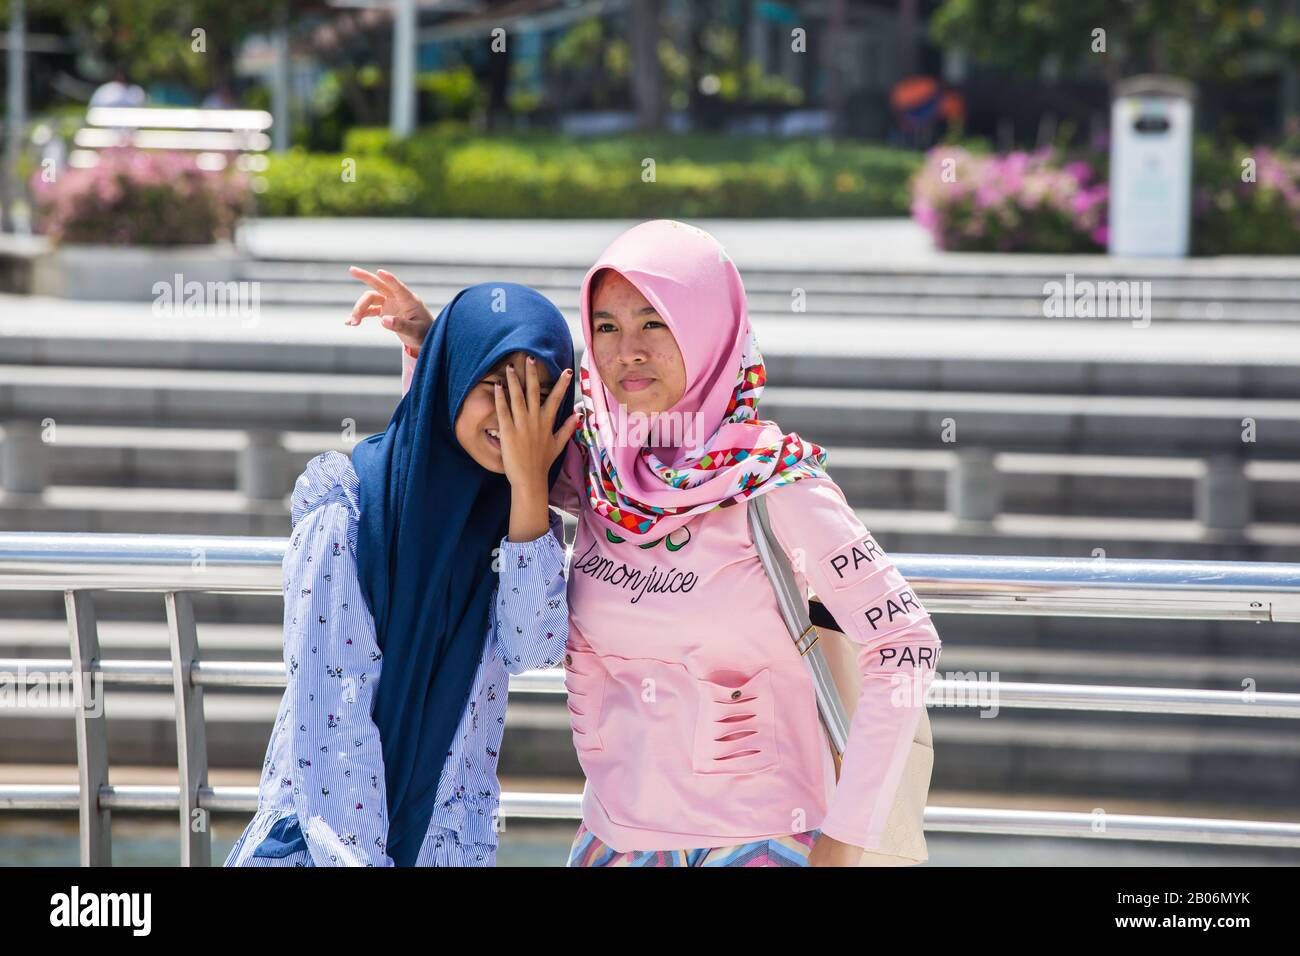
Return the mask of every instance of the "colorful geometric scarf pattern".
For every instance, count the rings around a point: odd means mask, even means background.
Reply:
[[[638,456],[665,485],[685,489],[720,479],[717,499],[709,503],[684,508],[660,507],[636,500],[624,492],[608,449],[610,439],[595,415],[586,355],[580,372],[581,398],[577,404],[579,423],[574,439],[582,450],[587,474],[587,500],[593,512],[621,529],[635,534],[650,535],[665,516],[698,514],[737,503],[753,495],[808,477],[826,477],[827,451],[793,433],[781,433],[777,423],[757,418],[758,405],[766,382],[766,369],[752,328],[746,338],[736,384],[724,416],[698,456],[688,456],[676,468],[662,461],[648,448],[642,448]],[[725,426],[737,424],[753,426],[752,438],[718,447],[718,434]]]

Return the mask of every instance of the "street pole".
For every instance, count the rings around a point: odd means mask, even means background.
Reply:
[[[290,99],[291,69],[290,58],[288,0],[280,0],[272,41],[275,55],[272,70],[272,139],[274,151],[278,153],[287,151],[290,145],[292,130]]]
[[[394,138],[406,138],[414,131],[415,119],[416,0],[395,0],[391,87],[390,128]]]
[[[827,71],[826,106],[829,113],[831,130],[836,136],[844,133],[844,55],[843,36],[846,19],[845,0],[830,0],[827,25],[827,39],[822,52],[824,67]]]
[[[6,127],[3,180],[3,195],[0,199],[3,215],[0,227],[5,233],[17,232],[16,206],[22,190],[19,180],[19,165],[26,124],[25,57],[25,19],[24,0],[10,0],[10,17],[7,36],[7,82]]]
[[[655,130],[661,127],[663,118],[662,71],[658,59],[658,49],[660,34],[661,0],[632,0],[629,12],[632,42],[632,83],[639,128],[646,130]]]

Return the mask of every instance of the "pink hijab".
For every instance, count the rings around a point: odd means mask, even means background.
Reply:
[[[757,417],[757,407],[766,379],[765,368],[748,318],[745,291],[738,271],[715,238],[693,226],[670,220],[653,220],[625,231],[604,251],[582,281],[580,304],[585,350],[580,369],[580,423],[574,438],[584,453],[587,503],[621,535],[635,538],[657,538],[677,530],[698,514],[726,506],[805,477],[826,477],[824,449]],[[647,421],[618,408],[592,360],[591,281],[602,268],[617,271],[645,296],[674,335],[685,364],[686,388],[676,406],[654,417],[655,440],[646,442]]]

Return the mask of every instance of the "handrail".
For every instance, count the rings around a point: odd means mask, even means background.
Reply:
[[[932,611],[962,613],[1140,617],[1211,620],[1300,621],[1300,564],[1110,558],[896,554],[893,561]],[[281,567],[286,539],[264,537],[0,532],[0,590],[119,590],[278,593],[282,587]]]
[[[106,714],[103,707],[72,706],[78,730],[78,785],[0,785],[0,810],[79,809],[82,865],[111,865],[109,814],[112,809],[179,812],[182,865],[210,864],[210,827],[195,825],[212,811],[248,811],[257,808],[257,788],[208,786],[202,696],[206,687],[284,687],[283,662],[201,661],[190,599],[194,592],[280,593],[285,539],[244,537],[0,532],[0,590],[63,590],[70,633],[70,658],[0,658],[0,675],[19,670],[46,680],[68,678],[82,691],[90,679],[103,684],[172,687],[177,711],[178,787],[108,785]],[[1300,622],[1300,564],[1121,559],[898,554],[894,562],[930,610],[939,612]],[[927,699],[928,706],[998,706],[1143,713],[1300,719],[1300,694],[935,679]],[[926,829],[940,831],[1300,847],[1300,823],[1105,814],[1101,827],[1095,814],[930,806],[925,810]],[[101,660],[93,601],[97,589],[161,592],[167,609],[171,660]],[[578,794],[502,793],[502,816],[580,819]],[[563,675],[555,669],[511,676],[511,691],[564,694]],[[67,713],[50,707],[49,716]]]
[[[926,694],[927,707],[1011,708],[1300,719],[1300,694],[1103,685],[1025,683],[996,680],[935,678]],[[287,686],[283,662],[195,661],[189,670],[189,685],[194,688],[282,688]],[[105,686],[173,686],[172,663],[161,660],[94,661],[87,672],[100,676]],[[74,667],[69,659],[0,658],[0,675],[22,672],[45,679],[73,677]],[[518,693],[561,695],[567,692],[562,671],[557,667],[511,675],[509,690]]]

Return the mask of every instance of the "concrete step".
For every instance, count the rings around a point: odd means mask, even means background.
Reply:
[[[1300,541],[1300,524],[1254,522],[1240,533],[1215,532],[1192,520],[1120,517],[1002,514],[987,522],[964,522],[943,511],[887,511],[859,508],[858,516],[888,551],[909,553],[1091,556],[1100,548],[1110,557],[1157,559],[1294,562]]]
[[[344,428],[351,421],[362,435],[384,428],[402,391],[398,376],[353,375],[324,377],[304,374],[138,368],[0,365],[0,417],[71,424],[144,425],[167,427],[231,428],[324,431]]]
[[[283,623],[283,596],[275,592],[263,594],[194,592],[192,596],[196,617],[201,627],[208,623],[218,626],[237,625],[255,625],[271,629],[278,635]],[[166,617],[163,594],[158,592],[98,591],[92,596],[97,618],[101,625],[112,626],[166,628]],[[65,602],[62,590],[0,590],[0,630],[6,620],[57,622],[60,629],[65,628]]]
[[[174,765],[176,756],[174,704],[170,693],[108,689],[104,693],[110,761],[146,765]],[[533,773],[572,778],[582,774],[573,751],[567,713],[562,699],[543,704],[511,697],[503,753],[514,750],[516,757],[512,764],[501,763],[502,773]],[[204,707],[209,761],[213,766],[261,767],[281,694],[204,693]],[[76,763],[75,731],[70,710],[65,714],[54,709],[0,708],[0,748],[8,762],[35,763]]]
[[[991,330],[981,343],[968,341],[969,327],[953,340],[953,323],[926,323],[921,328],[874,320],[856,320],[850,337],[826,338],[826,320],[771,320],[766,330],[762,317],[755,320],[772,386],[1016,391],[1028,393],[1074,391],[1084,394],[1148,394],[1187,397],[1202,396],[1300,398],[1300,380],[1278,340],[1248,335],[1246,345],[1257,348],[1253,358],[1221,351],[1219,337],[1183,345],[1153,336],[1150,344],[1167,349],[1161,356],[1138,354],[1122,344],[1092,355],[1060,340],[1050,355],[1039,328]],[[325,343],[268,344],[255,341],[214,344],[124,339],[51,340],[17,334],[0,341],[0,357],[30,366],[216,370],[326,376],[365,375],[399,380],[400,356],[392,341],[346,347]],[[1222,359],[1210,366],[1190,352],[1193,347]],[[1070,330],[1059,329],[1059,339],[1068,339]]]
[[[1163,654],[1110,650],[1104,653],[1046,648],[971,645],[968,635],[958,633],[952,641],[945,639],[940,669],[945,673],[964,672],[992,675],[988,679],[1012,682],[1142,686],[1215,690],[1240,690],[1244,677],[1265,678],[1270,692],[1294,693],[1300,690],[1300,646],[1290,660],[1271,657],[1217,656],[1189,653],[1171,647]],[[1130,623],[1137,641],[1139,627]],[[1248,653],[1249,647],[1242,647],[1240,653]]]
[[[972,291],[969,282],[947,283],[937,277],[929,283],[913,280],[869,290],[845,276],[843,280],[790,275],[790,286],[773,283],[746,284],[748,309],[751,318],[780,317],[797,313],[836,318],[878,317],[904,321],[914,318],[941,318],[970,320],[1045,319],[1043,283],[1028,283],[1019,291],[991,285]],[[1274,295],[1266,298],[1259,289],[1245,297],[1222,298],[1197,289],[1184,290],[1165,282],[1158,293],[1153,287],[1142,318],[1153,321],[1268,322],[1291,323],[1300,321],[1300,304],[1291,283],[1279,283]],[[346,311],[363,291],[356,281],[336,268],[271,269],[259,266],[245,271],[244,280],[257,282],[260,304],[331,306]],[[418,268],[400,276],[428,303],[444,303],[472,281],[513,281],[534,286],[567,313],[578,314],[581,275],[560,284],[532,283],[508,273],[469,279],[459,275],[428,276]],[[1105,302],[1097,311],[1098,318],[1129,322],[1142,301],[1115,299],[1116,314],[1107,315]]]
[[[933,390],[1244,396],[1300,398],[1300,328],[1221,322],[1155,322],[1141,329],[1124,322],[1057,319],[990,319],[975,323],[955,318],[825,318],[813,313],[794,315],[787,311],[753,316],[772,385]],[[398,379],[401,354],[392,335],[373,322],[357,328],[345,325],[346,308],[267,306],[247,326],[236,317],[204,316],[189,319],[154,315],[148,304],[93,303],[54,326],[37,318],[65,307],[57,300],[0,295],[0,362],[11,366],[94,367],[254,371],[325,376],[370,375]],[[575,313],[568,318],[577,343],[582,341]]]
[[[1244,270],[1206,272],[1196,262],[1180,263],[1177,271],[1107,258],[1091,264],[1054,257],[1015,271],[1003,257],[977,270],[964,269],[949,255],[941,267],[860,264],[851,270],[812,267],[805,269],[741,267],[747,294],[788,294],[793,289],[860,296],[889,295],[916,297],[1043,298],[1045,282],[1065,282],[1069,272],[1079,281],[1150,281],[1153,299],[1217,302],[1293,302],[1300,294],[1300,278],[1285,269],[1249,274]],[[498,280],[527,284],[554,298],[553,293],[576,296],[587,267],[411,261],[394,258],[381,263],[412,286],[457,290],[471,284]],[[245,263],[240,277],[248,282],[357,285],[346,270],[351,263],[374,268],[372,260],[336,259],[255,258]]]
[[[989,522],[962,522],[943,510],[858,509],[859,518],[892,550],[930,553],[1087,554],[1095,547],[1114,548],[1113,556],[1218,560],[1295,560],[1294,548],[1300,545],[1300,523],[1254,521],[1240,533],[1214,532],[1192,519],[1116,516],[1003,513]],[[279,502],[254,500],[232,491],[175,489],[118,489],[54,486],[37,495],[7,495],[0,499],[0,526],[11,531],[204,534],[282,537],[289,533],[287,497]]]
[[[248,445],[248,433],[236,430],[62,425],[55,432],[56,440],[48,445],[49,480],[53,485],[98,486],[122,489],[137,488],[167,488],[233,490],[237,487],[239,455]],[[279,436],[285,453],[282,479],[286,495],[300,470],[312,456],[328,450],[350,453],[353,445],[338,432],[288,432]],[[0,442],[5,430],[0,427]]]
[[[205,621],[198,626],[200,653],[203,659],[227,661],[282,661],[283,631],[281,625]],[[67,658],[69,653],[69,636],[66,621],[56,619],[4,617],[0,619],[0,658]],[[99,620],[96,627],[104,659],[133,660],[170,659],[168,630],[165,622],[144,620]]]
[[[994,456],[996,466],[1003,479],[1003,511],[1045,514],[1087,514],[1190,518],[1195,485],[1206,471],[1204,459],[1189,457],[1006,453]],[[154,488],[236,490],[240,452],[247,444],[246,433],[225,430],[63,425],[57,432],[57,442],[49,447],[51,485],[129,489]],[[830,470],[852,504],[885,508],[943,509],[947,474],[956,464],[956,452],[920,449],[835,447],[828,449]],[[1294,487],[1300,480],[1300,461],[1250,461],[1243,469],[1252,485],[1255,518],[1265,522],[1286,520],[1295,514]],[[282,436],[287,455],[280,472],[285,495],[310,456],[330,449],[348,454],[353,446],[338,433],[292,432]]]
[[[1195,485],[1205,474],[1205,461],[1195,458],[1106,455],[1011,453],[993,455],[1003,488],[1003,511],[1014,513],[1189,518],[1193,516]],[[856,506],[895,509],[943,510],[946,506],[946,483],[957,458],[955,452],[917,449],[834,447],[828,449],[828,468],[850,502]],[[1244,469],[1251,484],[1254,518],[1267,522],[1294,520],[1296,514],[1294,485],[1300,481],[1300,462],[1251,462]]]
[[[1049,394],[1026,396],[1013,393],[860,389],[770,388],[763,397],[763,412],[786,428],[822,444],[934,446],[948,430],[955,442],[1010,451],[1148,454],[1157,451],[1168,454],[1243,453],[1243,418],[1255,421],[1261,432],[1267,428],[1269,458],[1291,459],[1300,456],[1300,402],[1279,399],[1183,398],[1144,396]]]
[[[279,501],[251,499],[233,490],[157,488],[109,488],[90,486],[48,486],[42,493],[34,495],[8,494],[0,498],[0,526],[9,531],[108,533],[118,532],[233,535],[261,537],[286,537],[290,529],[287,494]]]
[[[1294,794],[1300,786],[1300,737],[1282,721],[1243,723],[1192,719],[1181,725],[1164,725],[1150,715],[1126,715],[1122,720],[1085,722],[1046,712],[1012,714],[1004,710],[996,719],[981,719],[973,712],[950,716],[931,710],[936,753],[932,788],[1000,788],[1039,793],[1077,792],[1082,788],[1099,796],[1140,794],[1148,798],[1200,800],[1244,800],[1262,805],[1294,807]]]
[[[746,278],[768,271],[933,274],[1006,277],[1070,272],[1116,278],[1300,279],[1300,267],[1293,257],[1230,256],[1175,260],[1112,257],[1104,254],[1052,255],[939,252],[923,229],[909,218],[875,217],[852,219],[697,219],[691,223],[715,236]],[[319,260],[371,267],[418,263],[488,266],[539,266],[585,271],[607,245],[638,220],[525,220],[356,218],[352,219],[265,218],[242,222],[237,239],[242,250],[257,259]]]
[[[771,387],[763,395],[762,414],[821,444],[934,446],[950,422],[961,424],[955,440],[1007,450],[1163,454],[1245,453],[1252,450],[1242,440],[1243,418],[1254,421],[1271,459],[1300,459],[1300,399],[1049,393],[1030,396],[1014,392],[863,388],[805,388]],[[277,431],[326,431],[351,426],[360,435],[383,429],[401,392],[397,377],[191,370],[0,365],[0,420],[167,427],[270,429]]]

